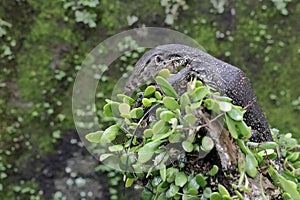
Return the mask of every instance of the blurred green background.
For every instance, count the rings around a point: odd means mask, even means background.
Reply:
[[[0,199],[126,199],[130,191],[121,192],[122,178],[119,174],[103,166],[86,152],[79,140],[73,123],[71,105],[72,88],[76,75],[84,59],[93,48],[108,37],[128,29],[146,26],[165,27],[182,32],[193,38],[207,50],[211,55],[243,69],[252,83],[256,94],[271,126],[277,128],[284,133],[291,132],[299,139],[300,127],[299,119],[300,109],[300,89],[299,85],[300,75],[300,2],[296,0],[264,0],[254,1],[232,0],[155,0],[151,1],[107,0],[57,0],[51,1],[29,0],[1,0],[0,5],[0,163]],[[101,89],[96,93],[98,112],[103,127],[107,124],[106,119],[102,117],[101,109],[105,98],[110,97],[112,89],[118,78],[108,71],[100,79]],[[123,56],[111,66],[118,75],[132,69],[141,52],[132,52]]]

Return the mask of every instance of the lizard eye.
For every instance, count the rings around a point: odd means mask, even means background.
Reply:
[[[155,61],[157,65],[161,64],[162,60],[163,62],[163,57],[159,55],[158,54],[155,58]]]

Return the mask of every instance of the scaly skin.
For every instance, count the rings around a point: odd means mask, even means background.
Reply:
[[[168,80],[179,94],[186,92],[186,85],[188,77],[196,77],[205,84],[210,86],[223,95],[226,95],[232,99],[234,104],[247,108],[247,112],[245,114],[245,120],[246,124],[252,127],[253,131],[250,140],[256,142],[272,141],[272,137],[269,129],[267,120],[260,107],[250,83],[242,70],[215,58],[206,53],[201,50],[178,44],[170,44],[157,47],[144,54],[136,64],[133,72],[125,86],[125,91],[132,91],[139,86],[145,83],[146,79],[153,79],[161,69],[167,68],[176,75],[171,76]],[[180,71],[177,68],[182,66],[186,67]]]

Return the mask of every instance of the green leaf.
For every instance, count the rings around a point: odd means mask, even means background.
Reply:
[[[169,189],[167,190],[166,195],[167,198],[171,198],[175,196],[178,192],[180,188],[174,184],[171,184]]]
[[[300,194],[298,190],[297,191],[297,187],[296,183],[295,183],[291,181],[286,179],[275,170],[271,167],[269,167],[269,172],[270,170],[271,177],[274,182],[279,182],[279,186],[280,186],[282,190],[289,194],[289,195],[293,197],[293,199],[300,199]]]
[[[115,154],[109,153],[105,153],[107,154],[101,154],[99,160],[102,162],[106,159],[114,155]]]
[[[130,112],[130,106],[129,105],[125,103],[121,103],[119,106],[119,112],[122,114],[126,114],[127,116]]]
[[[153,133],[153,129],[145,129],[144,131],[144,135],[147,139],[148,138],[152,137]]]
[[[190,180],[189,179],[188,186],[188,192],[193,195],[197,195],[198,194],[198,190],[200,186],[197,182],[195,177],[193,178]]]
[[[239,129],[242,136],[242,138],[247,139],[249,139],[251,136],[251,127],[248,127],[246,123],[243,121],[239,121],[237,122],[236,123],[238,129]]]
[[[300,152],[290,152],[290,154],[285,158],[291,162],[296,162],[294,161],[298,160],[300,153]]]
[[[158,91],[157,90],[154,94],[154,95],[157,100],[161,100],[162,98],[162,96],[160,92]]]
[[[135,108],[130,111],[130,114],[131,118],[140,119],[144,114],[144,113],[143,109],[139,107],[140,108]]]
[[[171,110],[175,110],[180,108],[178,103],[174,98],[170,97],[164,97],[163,100],[164,106],[169,109]]]
[[[159,196],[154,200],[167,200],[166,193],[167,192],[162,192],[164,193],[160,193]]]
[[[237,195],[240,200],[243,200],[244,198],[244,197],[238,190],[234,190],[235,194]]]
[[[186,106],[188,106],[190,104],[190,100],[188,95],[189,94],[185,93],[180,97],[180,102],[181,110],[184,111]]]
[[[142,100],[142,104],[146,107],[150,107],[152,104],[152,102],[147,98],[143,98]]]
[[[175,180],[175,185],[181,187],[183,187],[187,182],[187,177],[185,173],[184,172],[180,172],[176,175]]]
[[[166,181],[170,183],[174,182],[175,180],[175,178],[178,172],[178,169],[176,168],[170,167],[169,169],[168,167],[166,174],[167,178]]]
[[[222,196],[217,192],[215,192],[211,194],[210,199],[211,200],[223,200]]]
[[[134,182],[134,178],[127,178],[125,184],[126,189],[127,188],[131,187]]]
[[[204,104],[205,107],[209,110],[216,110],[216,104],[214,100],[212,99],[205,99]]]
[[[236,121],[242,121],[243,119],[243,114],[241,110],[240,112],[239,108],[238,110],[236,106],[232,106],[232,109],[228,112],[227,113],[230,117],[232,119]]]
[[[110,111],[112,113],[110,114],[114,117],[119,117],[120,115],[119,107],[120,103],[112,101],[109,103],[109,107],[107,109],[108,114],[109,114]],[[111,111],[108,110],[109,108]]]
[[[196,80],[195,87],[197,88],[201,86],[203,86],[203,84],[200,80]]]
[[[181,142],[184,136],[184,135],[178,132],[177,132],[174,134],[170,135],[169,140],[170,143],[174,143]],[[300,162],[299,163],[300,165]]]
[[[103,108],[103,115],[107,117],[113,117],[112,109],[111,108],[111,104],[109,103],[107,104],[105,104]]]
[[[156,90],[155,86],[151,85],[152,86],[149,86],[145,89],[144,94],[145,97],[151,97]]]
[[[166,122],[169,122],[170,119],[175,117],[174,113],[170,111],[164,111],[160,113],[160,119]]]
[[[190,126],[191,126],[195,125],[196,121],[196,117],[192,114],[188,114],[184,116],[184,119],[187,121]]]
[[[166,95],[176,98],[178,97],[178,95],[176,91],[174,89],[169,83],[167,80],[160,76],[157,76],[156,79],[155,79],[157,83],[164,92]]]
[[[141,163],[145,163],[151,159],[154,153],[162,142],[163,141],[153,141],[155,142],[150,142],[145,144],[143,147],[138,150],[138,161]]]
[[[162,192],[167,191],[165,190],[169,189],[169,185],[171,185],[167,182],[163,182],[159,184],[157,188],[157,192],[161,193]]]
[[[107,128],[103,133],[101,137],[101,143],[109,143],[113,141],[113,139],[114,141],[119,132],[119,127],[116,123],[115,125],[113,125]]]
[[[161,164],[160,167],[160,175],[164,183],[166,180],[167,175],[166,168],[165,164]]]
[[[232,108],[232,104],[231,103],[219,101],[218,104],[221,111],[226,112],[230,111]]]
[[[218,172],[219,169],[217,165],[213,165],[213,167],[209,172],[210,177],[211,176],[215,176]]]
[[[161,133],[166,133],[168,131],[169,127],[169,126],[165,121],[161,120],[160,120],[154,124],[153,129],[153,134],[155,135]]]
[[[122,94],[117,94],[117,97],[125,103],[131,105],[129,106],[133,106],[135,102],[136,101],[132,98],[126,95]]]
[[[114,152],[118,151],[122,151],[124,149],[122,145],[119,144],[117,145],[110,146],[108,147],[109,151]]]
[[[259,146],[260,149],[276,149],[278,146],[279,145],[275,142],[263,142],[265,143],[260,143]]]
[[[225,114],[226,124],[230,133],[232,137],[232,138],[236,139],[238,138],[238,134],[236,128],[236,121],[234,121],[227,115],[229,114]]]
[[[192,143],[187,141],[183,141],[182,144],[183,149],[187,152],[192,152],[193,150],[193,144]]]
[[[98,143],[102,142],[101,141],[101,139],[103,132],[104,131],[98,131],[96,132],[87,134],[85,137],[89,142]]]
[[[145,188],[142,192],[142,200],[151,200],[153,195],[152,191],[147,188]]]
[[[207,94],[208,96],[209,91],[208,87],[204,86],[199,86],[201,87],[196,88],[192,94],[192,100],[195,102],[202,100]]]
[[[254,155],[252,154],[254,153],[250,153],[246,154],[246,172],[250,177],[255,178],[258,172],[257,168],[258,164],[256,159]]]
[[[195,177],[196,181],[200,186],[200,187],[204,188],[207,184],[207,181],[205,180],[206,178],[201,174],[197,174]]]
[[[169,137],[172,133],[173,135],[173,131],[168,131],[170,132],[165,132],[167,133],[163,132],[159,133],[154,135],[152,138],[154,141],[159,141]]]
[[[214,148],[214,144],[213,140],[209,137],[208,136],[204,136],[202,140],[202,147],[201,145],[202,150],[206,151],[204,152],[209,152]]]
[[[159,71],[158,76],[160,76],[164,78],[166,78],[170,77],[170,71],[167,69],[163,69]]]
[[[214,95],[214,97],[217,101],[221,101],[230,103],[232,100],[231,98],[224,96],[222,96]]]
[[[226,196],[230,196],[230,194],[224,186],[220,184],[218,184],[218,189],[219,193],[223,196],[228,195]]]

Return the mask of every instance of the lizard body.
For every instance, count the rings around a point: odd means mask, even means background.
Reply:
[[[145,53],[136,64],[133,72],[126,84],[125,91],[131,91],[144,83],[147,79],[155,77],[160,70],[166,68],[172,72],[176,74],[167,79],[174,87],[176,91],[180,94],[184,93],[186,90],[187,77],[196,77],[205,84],[210,86],[223,95],[226,95],[231,98],[234,104],[244,107],[248,107],[245,116],[245,123],[253,128],[253,133],[250,140],[255,142],[272,141],[272,137],[267,120],[260,107],[249,81],[243,71],[236,67],[217,59],[206,53],[198,49],[178,44],[171,44],[159,46]],[[179,66],[184,66],[186,67],[179,72]]]

